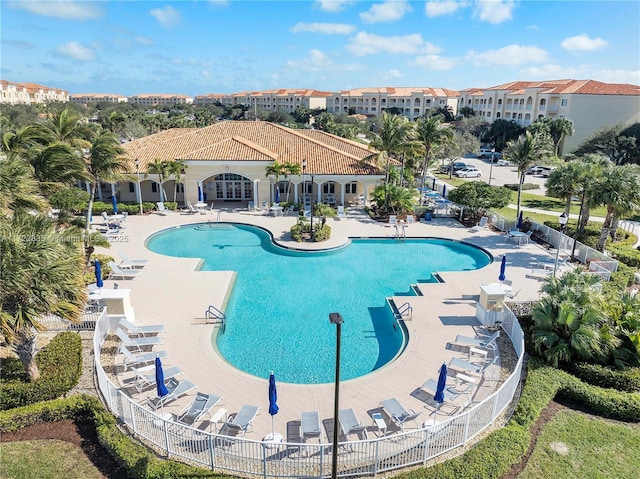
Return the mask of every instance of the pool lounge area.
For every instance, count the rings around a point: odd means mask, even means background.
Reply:
[[[173,258],[154,253],[145,248],[144,243],[150,234],[171,227],[205,221],[217,222],[218,215],[192,217],[177,213],[165,216],[131,217],[126,233],[128,241],[114,244],[106,253],[116,257],[121,249],[130,257],[149,259],[151,263],[133,280],[117,282],[120,288],[130,288],[136,325],[163,323],[168,331],[162,335],[162,349],[166,351],[165,367],[178,366],[199,391],[223,396],[226,413],[235,414],[244,404],[254,404],[261,409],[253,422],[253,429],[242,437],[243,444],[261,444],[260,440],[272,432],[267,393],[268,365],[263,378],[247,374],[231,366],[213,348],[210,336],[218,326],[204,320],[204,312],[210,304],[224,311],[234,277],[232,271],[197,271],[199,260],[194,258]],[[452,345],[457,335],[474,336],[479,325],[474,313],[480,284],[496,283],[499,272],[499,260],[479,270],[459,272],[440,272],[443,283],[417,283],[421,296],[400,296],[393,298],[397,305],[410,301],[413,311],[412,319],[404,322],[409,340],[403,353],[392,362],[364,376],[341,382],[340,393],[340,409],[353,409],[366,428],[369,439],[367,453],[341,452],[339,459],[340,469],[351,467],[354,460],[371,459],[370,444],[388,441],[400,429],[385,415],[386,435],[380,435],[380,423],[375,421],[381,412],[380,402],[394,397],[406,408],[419,412],[419,426],[434,420],[433,402],[419,390],[429,378],[436,378],[441,364],[467,355]],[[505,252],[509,258],[507,275],[519,292],[518,299],[536,298],[540,282],[527,277],[532,265],[549,259],[549,254],[534,244],[517,247],[489,229],[472,232],[448,218],[407,226],[407,236],[448,238],[470,243],[487,250],[497,259]],[[294,462],[305,460],[326,475],[332,457],[324,450],[331,439],[331,426],[333,415],[333,384],[294,384],[278,382],[279,413],[274,416],[275,430],[287,441],[299,435],[301,413],[307,411],[317,411],[322,425],[319,437],[307,441],[317,452],[301,455]],[[349,237],[392,237],[394,232],[388,225],[371,221],[363,212],[350,210],[347,218],[328,220],[333,229],[332,238],[326,243],[301,244],[288,241],[286,232],[295,221],[293,217],[267,217],[256,212],[221,210],[220,221],[254,224],[270,231],[277,242],[289,247],[336,247],[347,242]],[[499,386],[480,381],[469,406],[461,412],[444,406],[438,411],[437,422],[444,422],[479,404]],[[187,395],[164,408],[163,413],[175,415],[194,398]],[[246,446],[252,475],[264,475],[264,469],[255,465],[256,458],[265,456]],[[237,445],[217,451],[227,455],[225,461],[218,455],[217,467],[241,450]],[[407,429],[416,446],[425,440],[425,432]],[[191,451],[205,467],[212,464],[205,451]],[[289,446],[280,445],[268,450],[284,459]],[[169,449],[172,456],[180,456],[178,437]],[[213,434],[215,428],[204,420],[204,434]],[[282,477],[287,475],[280,464],[272,475]],[[144,395],[133,395],[134,402],[143,402]],[[296,464],[289,476],[294,477],[300,472]],[[393,464],[379,465],[374,469],[398,467]],[[154,433],[138,433],[153,441]],[[393,446],[386,449],[391,456],[398,450]],[[333,365],[335,358],[331,355],[324,359]],[[363,474],[371,474],[372,470],[364,466]],[[107,281],[105,287],[113,287],[113,281]],[[127,382],[126,374],[117,381]],[[449,448],[443,443],[438,450]],[[503,378],[509,374],[502,368]]]

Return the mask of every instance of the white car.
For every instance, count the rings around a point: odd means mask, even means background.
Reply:
[[[477,177],[481,177],[482,176],[482,172],[478,169],[474,167],[468,167],[463,169],[462,169],[455,172],[455,175],[461,178]]]
[[[501,159],[496,162],[497,167],[498,166],[508,166],[509,164],[509,162],[508,161],[504,159]]]

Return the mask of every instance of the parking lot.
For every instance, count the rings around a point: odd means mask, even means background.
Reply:
[[[483,181],[489,183],[489,175],[491,172],[491,185],[501,186],[505,184],[513,184],[518,183],[518,178],[517,169],[513,166],[499,166],[494,163],[492,168],[490,161],[472,157],[457,158],[456,161],[461,161],[470,166],[474,166],[482,171],[482,176],[479,178],[468,178],[469,181]],[[546,192],[545,185],[547,179],[539,175],[526,175],[525,183],[531,183],[538,184],[541,188],[529,190],[525,190],[529,193],[541,195],[545,195]]]

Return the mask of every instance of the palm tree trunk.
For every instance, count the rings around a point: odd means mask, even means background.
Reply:
[[[85,248],[88,244],[90,232],[91,221],[93,202],[94,204],[94,198],[97,192],[97,185],[99,184],[99,180],[100,179],[96,178],[91,188],[92,192],[91,193],[87,210],[86,224],[85,233]]]
[[[522,186],[524,182],[525,178],[525,174],[521,173],[518,190],[517,201],[516,219],[517,218],[519,218],[521,205],[521,200]]]
[[[19,334],[17,342],[14,346],[14,350],[18,356],[28,377],[30,382],[36,382],[40,377],[40,373],[35,360],[35,356],[37,352],[37,335],[33,329],[23,331]]]
[[[614,214],[612,209],[608,208],[607,214],[601,230],[599,239],[597,245],[596,249],[601,252],[603,252],[605,247],[607,238],[610,236],[613,222]]]

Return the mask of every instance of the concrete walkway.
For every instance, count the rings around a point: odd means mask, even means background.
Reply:
[[[232,367],[216,352],[215,339],[218,328],[204,320],[204,312],[210,304],[223,310],[233,279],[232,271],[197,271],[199,258],[178,258],[159,255],[146,249],[145,240],[155,232],[180,225],[216,221],[244,223],[261,226],[271,231],[276,242],[289,247],[312,249],[343,245],[352,237],[394,237],[396,228],[371,220],[363,209],[349,209],[347,218],[326,220],[332,229],[331,239],[322,243],[297,243],[291,240],[288,231],[297,218],[266,216],[262,213],[229,208],[204,215],[175,213],[164,216],[156,214],[129,217],[125,233],[113,241],[111,249],[96,251],[113,256],[119,262],[118,251],[124,251],[129,258],[149,259],[150,263],[134,280],[116,281],[121,289],[130,289],[136,322],[140,325],[162,323],[167,327],[162,346],[169,354],[163,364],[178,366],[199,391],[222,395],[229,413],[237,412],[244,403],[260,406],[262,413],[255,420],[255,430],[246,437],[259,439],[271,431],[271,419],[268,413],[267,382],[268,370],[263,378],[249,375]],[[501,262],[495,261],[480,270],[442,273],[445,284],[421,284],[424,296],[409,298],[414,310],[413,319],[406,322],[410,340],[403,354],[393,362],[368,375],[341,383],[341,408],[353,407],[362,421],[371,425],[370,414],[382,400],[395,397],[406,407],[421,411],[423,420],[428,420],[433,412],[429,395],[421,394],[419,388],[428,378],[436,378],[441,363],[461,354],[447,346],[457,334],[474,335],[477,325],[474,296],[479,295],[479,285],[497,282]],[[508,275],[519,300],[536,299],[539,294],[540,281],[526,277],[540,261],[553,265],[554,257],[536,243],[519,246],[508,241],[505,235],[486,229],[473,232],[451,219],[437,219],[428,223],[417,223],[406,228],[407,237],[438,237],[464,241],[486,249],[498,260],[505,253],[508,259]],[[318,411],[322,420],[333,417],[333,384],[303,385],[278,383],[279,414],[275,418],[276,429],[284,435],[288,423],[299,420],[302,411]],[[192,400],[190,395],[165,408],[165,412],[176,413]],[[124,386],[131,377],[125,374],[118,377]],[[317,358],[334,364],[334,357]],[[133,396],[136,400],[144,401],[144,394]],[[107,281],[105,287],[113,287],[114,281]],[[344,294],[357,294],[356,290]],[[257,350],[254,354],[267,354]]]

